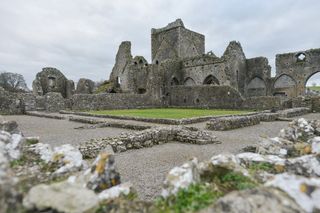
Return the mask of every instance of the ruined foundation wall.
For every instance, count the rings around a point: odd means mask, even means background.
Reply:
[[[105,93],[103,94],[90,95],[86,94],[77,94],[72,97],[72,110],[93,110],[116,109],[121,109],[149,107],[155,106],[150,97],[150,95],[146,94],[137,94],[115,93]]]

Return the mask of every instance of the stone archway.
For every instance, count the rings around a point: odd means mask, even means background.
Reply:
[[[189,77],[187,77],[184,82],[184,85],[187,86],[192,86],[196,85],[195,81],[191,78]]]
[[[220,84],[217,78],[212,75],[210,75],[206,77],[203,82],[204,85],[220,85]]]
[[[320,70],[309,75],[306,79],[304,83],[305,93],[307,95],[320,95],[320,91],[317,88],[318,86],[320,89]],[[316,88],[312,88],[315,87],[317,87]]]
[[[273,95],[276,96],[290,97],[294,97],[297,96],[297,84],[295,80],[289,75],[285,74],[282,74],[275,80],[274,85],[274,91]]]
[[[179,82],[177,78],[175,77],[173,77],[170,83],[171,86],[174,86],[179,85]]]
[[[251,97],[254,96],[266,96],[267,91],[266,88],[266,84],[264,80],[258,77],[253,77],[249,83],[248,82],[247,89],[247,96]]]

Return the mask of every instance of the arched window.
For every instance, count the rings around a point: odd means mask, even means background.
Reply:
[[[210,76],[207,76],[203,82],[203,84],[208,85],[219,85],[219,82],[217,78],[212,75],[208,75]]]
[[[195,85],[195,81],[191,78],[189,77],[185,79],[184,84],[186,86],[191,86]]]

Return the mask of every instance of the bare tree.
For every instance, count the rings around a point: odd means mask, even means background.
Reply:
[[[312,85],[314,87],[318,86],[317,85],[317,83],[313,82]]]
[[[23,76],[21,74],[15,73],[6,72],[2,72],[1,74],[0,72],[0,87],[1,87],[8,91],[15,92],[24,92],[29,91],[29,90]]]

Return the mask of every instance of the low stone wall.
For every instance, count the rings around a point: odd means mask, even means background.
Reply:
[[[302,107],[306,107],[311,108],[312,106],[312,101],[311,97],[307,96],[300,96],[298,97],[292,98],[292,106],[293,108]]]
[[[146,94],[139,94],[119,93],[106,93],[102,94],[97,94],[93,95],[87,94],[77,94],[72,96],[72,110],[94,110],[115,109],[124,109],[144,107],[153,107],[155,106],[150,97],[150,95]]]
[[[81,123],[92,124],[91,126],[84,126],[77,129],[88,129],[103,128],[108,127],[119,128],[137,130],[143,130],[152,128],[152,126],[144,125],[133,124],[129,124],[117,122],[108,122],[100,121],[95,119],[87,118],[73,117],[69,117],[69,121],[72,121]]]
[[[311,112],[310,108],[302,107],[298,108],[296,108],[290,109],[280,110],[276,112],[272,112],[266,111],[258,113],[248,115],[226,116],[217,117],[212,119],[207,123],[206,128],[210,130],[221,131],[235,129],[259,124],[261,121],[266,122],[274,121],[285,118],[288,118],[300,116]]]
[[[139,149],[145,147],[151,147],[155,145],[176,141],[183,143],[198,144],[200,145],[212,143],[219,143],[216,137],[209,132],[196,130],[191,128],[183,127],[179,126],[174,127],[159,127],[146,130],[138,132],[121,134],[121,136],[113,138],[98,139],[94,139],[87,142],[81,145],[79,149],[85,158],[92,158],[96,157],[99,152],[104,149],[108,146],[112,146],[113,150],[116,152],[122,152],[126,151],[130,149]]]
[[[313,112],[320,112],[320,96],[315,96],[317,97],[312,97],[312,109],[311,107],[312,111]]]
[[[24,113],[27,114],[25,115],[40,117],[54,119],[63,120],[67,118],[61,115],[47,113],[43,112],[32,111],[28,111]]]
[[[0,114],[22,114],[24,110],[23,102],[22,102],[20,97],[18,93],[14,93],[8,92],[2,89],[0,89]]]
[[[278,109],[282,109],[282,102],[280,97],[270,96],[261,96],[259,97],[254,97],[248,98],[244,100],[239,108],[246,109],[256,109],[263,110]]]
[[[283,117],[288,118],[300,116],[308,113],[311,113],[311,109],[306,107],[301,107],[297,108],[287,109],[277,112],[279,113],[279,117]]]
[[[101,118],[108,118],[122,120],[131,120],[144,122],[151,123],[165,124],[172,125],[184,125],[196,123],[204,122],[217,117],[226,117],[224,116],[204,116],[191,118],[179,119],[168,119],[162,118],[164,119],[158,118],[146,118],[127,116],[122,116],[106,115],[102,115],[84,112],[78,112],[60,111],[61,114],[72,114],[82,116],[94,117]],[[256,112],[253,113],[246,113],[242,115],[245,115],[257,114],[258,113]],[[228,115],[231,116],[233,115]]]
[[[260,123],[260,119],[259,115],[251,115],[249,116],[237,116],[223,117],[212,119],[206,124],[206,128],[210,130],[218,131],[222,131],[234,129],[241,128],[258,124]]]
[[[44,97],[45,97],[45,110],[48,112],[58,112],[58,111],[66,109],[66,100],[68,99],[64,99],[60,93],[56,93],[50,92],[51,93],[47,93]]]

